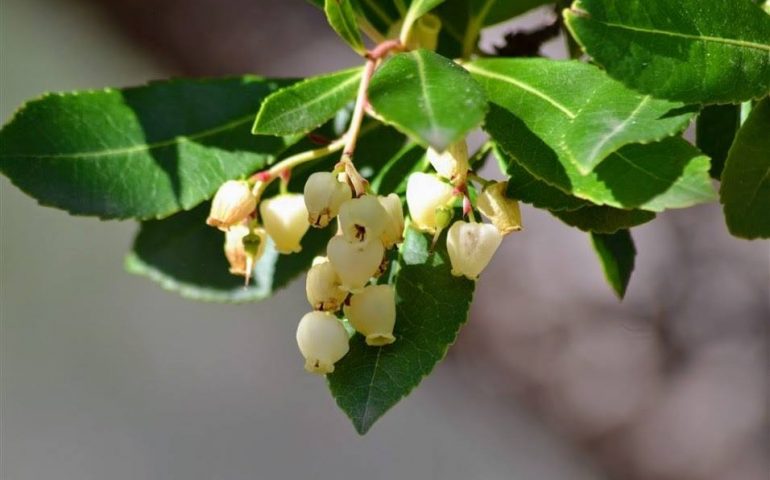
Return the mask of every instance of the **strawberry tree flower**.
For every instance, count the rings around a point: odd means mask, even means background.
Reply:
[[[342,234],[347,241],[354,243],[365,243],[372,239],[379,239],[386,227],[389,216],[382,204],[379,202],[378,198],[372,195],[364,195],[364,196],[347,201],[343,203],[339,211],[339,223]]]
[[[514,231],[518,231],[522,229],[521,215],[518,201],[517,201],[506,196],[507,182],[493,182],[487,185],[477,198],[477,206],[480,212],[492,222],[498,229],[502,235],[506,235]]]
[[[308,215],[303,195],[285,193],[261,202],[259,210],[265,229],[274,242],[278,252],[284,254],[295,253],[301,251],[301,240],[309,228]]]
[[[311,225],[318,228],[324,228],[338,213],[342,204],[352,198],[352,192],[349,186],[345,183],[339,181],[336,175],[331,172],[316,172],[311,175],[306,182],[304,188],[304,199],[308,214],[308,220]]]
[[[384,255],[384,247],[380,241],[372,241],[365,243],[350,243],[342,235],[338,235],[329,240],[327,247],[327,255],[330,262],[341,279],[341,286],[343,290],[354,292],[364,287],[378,271]]]
[[[306,282],[306,293],[308,301],[314,309],[333,312],[337,311],[348,296],[348,292],[341,288],[341,279],[332,265],[327,258],[319,257],[319,260],[313,262],[313,265],[308,272]]]
[[[332,313],[315,311],[304,315],[299,323],[296,334],[296,338],[299,349],[305,359],[305,370],[323,375],[334,371],[334,364],[347,354],[349,347],[349,336],[343,325]]]
[[[442,181],[434,175],[418,172],[410,175],[407,182],[406,199],[411,218],[418,229],[430,233],[434,233],[442,228],[438,221],[442,219],[437,217],[437,212],[447,209],[456,194],[452,186]]]
[[[479,223],[470,223],[463,221],[457,221],[449,228],[447,236],[447,248],[450,259],[452,276],[464,276],[475,281],[479,275],[488,264],[502,241],[502,235],[494,225]]]
[[[230,180],[221,185],[213,198],[209,217],[206,222],[207,224],[224,230],[242,222],[256,209],[257,199],[253,194],[248,182],[244,181]]]
[[[405,222],[401,200],[398,195],[392,193],[387,196],[379,196],[378,200],[387,214],[387,218],[386,223],[380,238],[383,243],[385,248],[388,249],[402,241]]]
[[[372,285],[366,287],[362,291],[351,296],[349,303],[343,307],[345,315],[355,330],[365,336],[366,343],[371,346],[381,346],[393,343],[395,339],[392,332],[396,321],[395,290],[391,285]]]
[[[267,237],[263,229],[259,228],[251,228],[243,224],[232,227],[225,232],[225,237],[224,252],[230,266],[229,272],[235,275],[244,276],[248,285],[254,265],[264,253]]]
[[[452,181],[464,178],[469,168],[467,145],[464,139],[450,145],[445,151],[440,153],[432,148],[428,148],[427,153],[427,159],[439,175],[444,178]]]

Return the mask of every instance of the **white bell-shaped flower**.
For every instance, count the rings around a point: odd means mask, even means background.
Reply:
[[[411,217],[416,227],[420,230],[434,234],[440,227],[437,223],[436,211],[446,207],[456,194],[452,186],[444,182],[434,175],[418,172],[410,175],[407,183],[406,198]]]
[[[327,255],[330,262],[341,279],[341,288],[347,291],[354,292],[364,287],[378,271],[383,259],[385,249],[380,241],[372,241],[365,243],[350,243],[341,235],[331,238],[327,246]]]
[[[381,196],[377,198],[387,214],[387,219],[385,227],[380,237],[386,249],[390,248],[394,245],[402,241],[405,222],[401,201],[397,194],[392,193],[387,196]]]
[[[337,176],[330,172],[316,172],[309,176],[304,187],[304,197],[305,203],[308,213],[308,220],[311,225],[318,228],[323,228],[337,215],[342,204],[346,201],[352,199],[352,192],[350,187],[345,183],[338,181]]]
[[[498,229],[502,235],[506,235],[512,232],[521,230],[521,215],[518,201],[507,197],[505,193],[507,186],[507,182],[494,182],[486,187],[477,198],[477,206],[480,212],[490,220]]]
[[[260,214],[265,229],[274,242],[277,251],[284,254],[295,253],[301,251],[301,240],[309,228],[308,215],[302,194],[282,194],[260,202]]]
[[[239,224],[244,220],[256,209],[257,199],[253,194],[247,181],[242,181],[230,180],[221,185],[213,198],[209,216],[206,222],[209,225],[225,230],[232,226]]]
[[[429,147],[427,151],[427,157],[430,163],[439,175],[449,180],[453,180],[458,177],[464,177],[467,173],[469,167],[467,146],[466,142],[464,140],[451,144],[444,152],[440,153]]]
[[[341,281],[336,271],[327,258],[321,261],[315,262],[308,272],[306,282],[306,293],[308,301],[314,309],[333,312],[337,311],[348,296],[348,292],[341,288]]]
[[[368,195],[346,201],[342,205],[339,211],[339,223],[342,234],[347,241],[365,243],[371,240],[379,239],[386,227],[388,220],[388,214],[376,196]]]
[[[311,373],[326,374],[334,372],[334,364],[347,354],[349,347],[349,336],[341,322],[331,313],[315,311],[304,315],[300,321],[297,330],[296,337],[299,350],[305,358],[305,369]]]
[[[365,336],[366,343],[371,346],[383,346],[394,342],[393,330],[396,318],[395,297],[395,289],[389,285],[372,285],[366,287],[362,291],[351,296],[349,303],[343,307],[345,315],[355,330]]]
[[[259,228],[252,230],[248,226],[241,224],[232,227],[225,232],[225,237],[224,252],[230,266],[229,271],[232,274],[246,277],[247,284],[255,264],[264,252],[267,241],[267,236],[263,229]]]
[[[451,264],[451,273],[456,276],[464,276],[472,280],[477,279],[482,270],[487,266],[501,242],[503,237],[494,225],[479,223],[470,223],[463,221],[457,221],[449,228],[447,236],[447,248]]]

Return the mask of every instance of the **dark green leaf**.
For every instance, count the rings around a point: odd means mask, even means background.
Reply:
[[[744,124],[739,131],[729,153],[722,176],[721,196],[728,228],[733,235],[747,239],[770,238],[770,98],[766,98],[755,106]]]
[[[212,80],[177,80],[121,90],[112,89],[66,94],[50,94],[26,104],[0,132],[0,169],[16,185],[44,205],[61,208],[74,214],[98,216],[102,218],[160,218],[195,206],[211,196],[221,183],[263,167],[287,146],[287,140],[273,137],[256,137],[250,134],[249,127],[263,99],[284,84],[255,77]]]
[[[369,100],[376,111],[384,120],[410,136],[419,143],[443,152],[452,142],[460,140],[471,130],[480,125],[486,112],[487,104],[482,89],[463,68],[443,57],[427,50],[417,50],[412,52],[395,55],[383,64],[374,75],[369,91]]]
[[[601,263],[607,281],[620,299],[624,297],[634,267],[636,251],[632,237],[628,230],[621,230],[612,234],[591,234],[592,243]]]
[[[356,17],[356,13],[352,5],[351,0],[325,0],[324,10],[327,17],[328,22],[341,38],[355,51],[360,54],[364,54],[366,50],[363,43],[358,27]]]
[[[704,108],[698,116],[696,124],[696,143],[699,149],[711,157],[711,176],[716,179],[720,178],[729,149],[740,126],[740,105],[715,105]]]
[[[587,232],[593,232],[601,234],[612,234],[622,229],[626,229],[652,221],[655,217],[655,213],[641,210],[626,210],[603,206],[587,206],[576,210],[568,211],[552,211],[551,213],[566,224]]]
[[[262,300],[281,288],[310,267],[313,257],[322,253],[331,234],[331,229],[310,229],[302,242],[303,248],[301,252],[293,255],[279,255],[270,241],[264,255],[256,265],[251,285],[245,288],[243,277],[231,275],[228,271],[228,263],[223,253],[224,233],[205,224],[209,206],[207,202],[192,210],[176,214],[166,219],[143,222],[132,249],[125,261],[125,267],[129,272],[145,276],[159,283],[163,288],[195,300],[225,302],[245,302]]]
[[[536,132],[541,139],[559,154],[560,158],[574,164],[582,174],[588,173],[611,153],[628,144],[654,142],[681,132],[688,125],[694,114],[693,110],[679,103],[656,99],[636,93],[610,78],[595,66],[574,61],[562,61],[529,58],[525,59],[482,59],[465,66],[485,88],[490,101],[505,108],[529,124],[536,125]]]
[[[770,88],[770,16],[749,0],[577,0],[565,14],[566,22],[572,33],[589,55],[606,68],[609,74],[641,92],[690,103],[734,103],[766,94]]]
[[[672,137],[660,142],[644,145],[634,144],[626,146],[612,154],[589,175],[581,175],[572,163],[559,158],[558,154],[541,140],[537,134],[523,121],[502,108],[493,106],[486,120],[485,129],[506,152],[517,160],[531,174],[564,192],[599,205],[606,205],[624,209],[638,209],[660,211],[671,208],[682,208],[714,200],[715,196],[708,173],[709,159],[680,137]],[[534,120],[533,128],[540,128],[539,124]]]
[[[333,117],[338,111],[355,98],[362,74],[362,67],[357,67],[326,75],[309,78],[278,91],[266,98],[259,111],[252,130],[253,134],[284,135],[308,132],[318,127]]]
[[[373,191],[379,194],[384,195],[391,193],[403,194],[405,192],[407,180],[410,174],[414,172],[421,172],[426,170],[429,164],[425,155],[425,149],[411,142],[406,145],[381,167],[372,180],[370,184]]]
[[[351,339],[351,350],[335,367],[335,372],[327,377],[331,391],[341,409],[349,416],[358,432],[364,434],[370,429],[374,422],[419,384],[445,355],[450,345],[454,343],[461,326],[466,322],[475,284],[469,280],[452,276],[443,238],[439,240],[437,248],[432,253],[430,247],[431,237],[408,228],[399,259],[399,270],[396,277],[397,317],[394,333],[397,339],[394,344],[381,348],[368,347],[360,334]]]

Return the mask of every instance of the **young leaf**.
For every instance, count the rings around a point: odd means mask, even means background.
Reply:
[[[487,103],[482,89],[464,69],[450,60],[427,50],[417,50],[393,56],[379,68],[372,79],[369,91],[369,99],[377,114],[422,145],[443,151],[453,142],[459,140],[482,122],[487,108]]]
[[[587,206],[576,210],[570,211],[550,211],[553,215],[568,225],[587,232],[593,232],[599,234],[613,234],[623,229],[627,229],[636,226],[652,221],[656,215],[652,212],[641,210],[626,210],[603,206]]]
[[[140,219],[160,218],[195,206],[211,196],[224,181],[244,175],[262,167],[287,147],[287,141],[280,138],[251,136],[249,126],[262,100],[272,92],[286,84],[255,77],[212,80],[179,80],[153,83],[141,87],[46,95],[25,105],[0,132],[0,170],[16,185],[44,205],[63,209],[73,214],[98,216],[105,219],[134,217]]]
[[[492,106],[485,122],[485,129],[505,152],[515,158],[531,174],[564,192],[600,205],[606,205],[624,209],[642,209],[656,212],[671,208],[682,208],[716,199],[708,173],[709,159],[680,137],[671,137],[662,141],[645,145],[635,144],[628,145],[612,154],[589,175],[582,175],[572,163],[563,159],[537,135],[541,128],[548,128],[548,111],[535,109],[522,111],[526,116],[520,119],[501,107]]]
[[[362,74],[362,67],[357,67],[330,74],[309,78],[277,91],[265,99],[259,111],[252,129],[252,133],[270,135],[286,135],[300,133],[305,133],[318,127],[333,117],[338,111],[355,98]]]
[[[755,106],[745,123],[738,132],[734,143],[729,152],[722,177],[721,197],[728,228],[733,235],[747,239],[770,238],[770,98],[766,98]]]
[[[404,40],[405,33],[409,32],[409,31],[416,20],[427,13],[434,8],[446,0],[412,0],[403,22],[401,39]]]
[[[132,248],[125,261],[125,267],[128,272],[148,277],[159,283],[163,288],[177,293],[187,298],[204,301],[227,302],[247,302],[265,299],[309,268],[314,257],[323,251],[332,230],[310,229],[302,241],[302,252],[291,255],[278,255],[270,241],[263,256],[255,267],[251,283],[248,287],[244,287],[244,278],[230,274],[223,250],[224,233],[205,224],[210,204],[205,203],[192,210],[178,213],[166,219],[143,222]]]
[[[601,234],[595,233],[591,234],[592,244],[600,260],[607,281],[621,300],[624,296],[634,268],[636,249],[629,230],[621,230],[611,234]]]
[[[573,35],[588,53],[614,77],[635,89],[659,97],[693,103],[735,103],[763,95],[770,90],[770,16],[749,0],[726,0],[714,1],[692,0],[577,0],[565,14],[566,23]]]
[[[582,174],[587,174],[610,154],[627,144],[657,141],[681,132],[692,119],[694,112],[680,103],[656,99],[636,93],[610,78],[595,66],[578,62],[528,58],[524,59],[485,59],[470,63],[466,67],[485,88],[490,101],[504,107],[528,123],[531,117],[538,125],[538,134],[544,142],[559,152],[561,157],[574,164]]]
[[[350,0],[325,0],[324,10],[329,23],[341,38],[356,52],[363,55],[366,51],[358,28],[355,11]]]
[[[696,122],[696,144],[700,150],[711,157],[711,176],[716,179],[720,179],[729,149],[740,126],[740,105],[714,105],[704,108],[700,113]]]
[[[435,250],[431,251],[431,237],[408,228],[398,262],[400,268],[396,276],[397,318],[394,333],[397,339],[392,345],[377,348],[367,346],[362,336],[357,335],[351,339],[350,351],[335,367],[335,371],[327,377],[330,389],[339,406],[349,417],[360,434],[366,433],[375,421],[420,383],[445,355],[450,345],[454,343],[461,326],[466,322],[475,284],[469,280],[452,276],[444,239],[440,239]]]

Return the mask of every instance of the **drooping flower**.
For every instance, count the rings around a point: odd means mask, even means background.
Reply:
[[[242,181],[230,180],[221,185],[213,198],[209,217],[206,222],[207,224],[224,230],[240,223],[244,220],[256,209],[257,199],[253,194],[247,181]]]
[[[394,342],[393,330],[396,318],[395,297],[395,292],[393,287],[389,285],[373,285],[365,287],[362,291],[351,296],[349,303],[342,308],[350,323],[358,332],[365,336],[366,343],[371,346],[383,346]]]
[[[406,198],[411,218],[418,229],[434,234],[440,227],[437,221],[437,211],[445,210],[455,195],[454,188],[434,175],[418,172],[410,175],[407,183]]]
[[[365,243],[349,243],[342,235],[338,235],[329,240],[327,247],[327,255],[330,262],[341,279],[341,285],[344,290],[354,292],[364,287],[378,271],[384,255],[384,247],[380,241],[372,241]]]
[[[451,264],[451,274],[457,276],[464,276],[472,280],[477,279],[479,275],[488,264],[502,241],[502,236],[495,225],[479,223],[470,223],[463,221],[457,221],[449,228],[447,236],[447,248]]]
[[[327,259],[322,257],[320,261],[315,262],[308,272],[306,282],[306,293],[308,301],[314,309],[333,312],[337,311],[348,296],[348,292],[341,288],[341,279],[332,265]]]
[[[341,206],[339,212],[339,223],[342,234],[348,242],[357,243],[365,243],[371,240],[378,240],[385,229],[389,218],[388,214],[376,196],[369,195],[365,195],[358,198],[352,199],[345,202]]]
[[[477,204],[479,211],[491,221],[498,229],[502,235],[506,235],[512,232],[521,230],[521,215],[518,201],[517,201],[506,196],[507,182],[494,182],[483,190],[478,197]]]
[[[381,196],[377,198],[387,214],[387,219],[385,227],[380,237],[386,249],[390,248],[396,244],[402,242],[405,222],[401,201],[398,195],[392,193],[387,196]]]
[[[297,343],[300,351],[305,358],[305,369],[310,372],[324,375],[334,371],[334,364],[347,354],[349,347],[349,339],[348,334],[341,322],[333,314],[326,312],[314,311],[304,315],[299,323],[296,334]]]
[[[308,220],[311,225],[318,228],[323,228],[337,215],[342,204],[346,201],[352,199],[352,192],[350,187],[345,183],[340,182],[334,174],[330,172],[316,172],[309,176],[304,187],[304,197],[305,203],[308,213]]]
[[[301,240],[309,228],[308,215],[302,194],[282,194],[275,197],[264,200],[260,203],[260,213],[265,229],[274,242],[278,252],[283,254],[294,253],[301,251]]]

